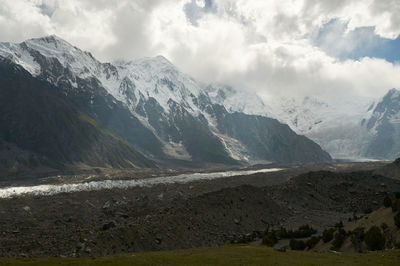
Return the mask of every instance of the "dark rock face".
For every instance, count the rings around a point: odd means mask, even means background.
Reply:
[[[400,179],[400,158],[399,158],[394,161],[394,162],[383,167],[375,171],[377,173],[375,174],[383,175],[383,176],[395,179]]]
[[[393,89],[388,92],[380,103],[375,108],[372,116],[368,121],[366,125],[367,130],[374,131],[373,136],[367,148],[366,153],[366,157],[381,159],[394,159],[400,156],[400,123],[398,123],[400,116],[400,91]]]
[[[61,170],[66,164],[81,163],[94,166],[113,167],[153,166],[153,163],[134,150],[131,146],[120,139],[117,135],[104,129],[89,115],[75,105],[55,88],[48,83],[37,80],[20,67],[15,65],[7,60],[0,60],[0,135],[1,143],[0,148],[1,156],[13,158],[13,161],[1,161],[2,168],[25,167],[29,168],[42,165]],[[16,155],[17,150],[20,154]]]
[[[166,114],[164,110],[154,98],[149,98],[146,102],[143,98],[137,108],[143,111],[144,116],[147,118],[150,124],[154,129],[158,137],[165,141],[165,142],[172,141],[176,143],[182,143],[189,154],[192,160],[196,161],[229,164],[236,164],[238,163],[229,156],[221,142],[210,130],[207,120],[203,116],[196,117],[189,113],[185,107],[172,100],[169,100],[170,114]]]

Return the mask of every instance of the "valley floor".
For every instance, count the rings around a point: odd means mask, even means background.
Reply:
[[[387,265],[389,266],[400,265],[400,250],[394,250],[383,252],[373,252],[360,254],[352,253],[339,253],[335,254],[331,253],[304,252],[298,251],[277,252],[270,248],[262,246],[240,245],[231,245],[233,246],[214,247],[172,251],[150,252],[131,253],[127,254],[102,257],[84,258],[48,258],[0,259],[0,265],[106,265],[299,265],[303,266],[312,265],[316,266],[321,265],[343,265],[350,266],[354,265],[365,266]]]
[[[370,170],[382,167],[382,163],[335,163],[311,165],[274,172],[197,181],[179,184],[160,184],[149,187],[134,187],[127,189],[107,189],[99,191],[86,191],[45,196],[34,195],[0,199],[0,257],[95,257],[136,252],[186,249],[200,247],[225,245],[239,242],[244,236],[257,232],[262,232],[269,227],[279,227],[294,228],[304,224],[309,224],[316,228],[319,232],[341,220],[345,222],[355,213],[359,216],[367,209],[378,209],[385,195],[400,190],[400,180],[371,175],[371,171],[361,172],[353,174],[352,171]],[[213,249],[209,249],[211,258],[217,253],[241,250],[260,253],[266,248],[258,247],[245,248],[235,246],[222,249],[213,253]],[[153,254],[170,254],[168,253],[148,253]]]

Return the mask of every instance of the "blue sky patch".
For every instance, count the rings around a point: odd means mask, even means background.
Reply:
[[[186,15],[188,19],[191,23],[192,25],[196,26],[198,25],[198,21],[204,14],[209,13],[214,13],[216,10],[212,0],[204,0],[204,7],[202,7],[196,3],[198,1],[194,0],[193,0],[189,3],[188,3],[184,6],[184,10]]]
[[[395,40],[383,38],[374,33],[375,27],[360,27],[346,33],[348,24],[337,19],[333,19],[327,23],[317,32],[312,37],[314,45],[319,47],[329,55],[340,59],[341,60],[351,59],[358,60],[364,57],[381,58],[393,63],[400,63],[400,36]]]
[[[43,3],[44,4],[41,4],[37,6],[40,10],[40,11],[42,14],[47,16],[50,17],[52,16],[55,10],[55,8],[49,6]]]

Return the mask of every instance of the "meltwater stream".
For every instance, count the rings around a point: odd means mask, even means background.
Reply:
[[[276,172],[282,170],[278,168],[273,168],[269,169],[254,170],[238,171],[233,171],[209,173],[205,173],[183,174],[175,176],[169,176],[143,179],[123,180],[114,180],[94,181],[83,183],[56,185],[45,185],[13,187],[9,187],[0,189],[0,198],[8,198],[31,195],[36,196],[49,196],[61,193],[68,193],[84,191],[92,191],[117,188],[122,189],[136,187],[150,187],[159,184],[171,184],[175,183],[182,184],[202,180],[209,180],[227,177],[230,177],[242,175],[249,175],[259,173]]]

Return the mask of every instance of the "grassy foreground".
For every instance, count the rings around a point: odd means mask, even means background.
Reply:
[[[339,254],[310,252],[290,251],[283,253],[275,251],[270,248],[261,246],[236,245],[213,248],[202,248],[186,250],[155,252],[145,252],[94,258],[42,258],[32,259],[28,258],[20,259],[16,259],[0,258],[0,265],[157,265],[161,264],[168,265],[303,265],[358,265],[362,266],[371,265],[400,265],[400,250],[392,251],[368,253],[364,254],[344,253]]]

